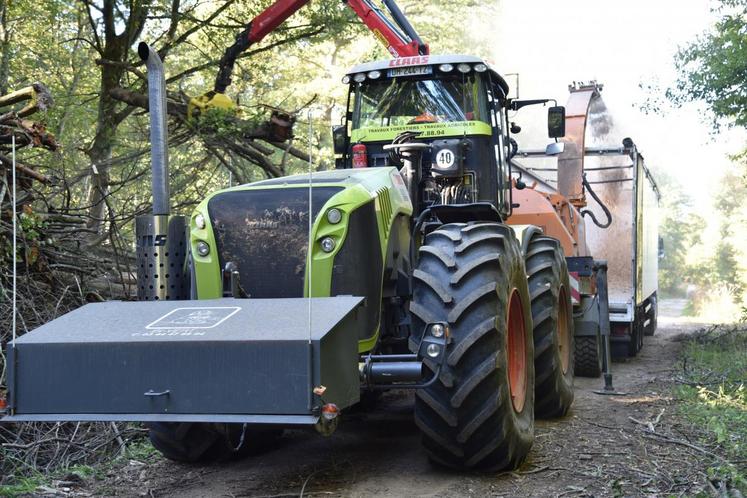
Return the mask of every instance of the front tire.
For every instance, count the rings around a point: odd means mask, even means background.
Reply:
[[[425,448],[431,460],[452,468],[489,471],[517,467],[527,456],[534,440],[534,371],[531,317],[525,269],[519,245],[511,229],[500,223],[447,224],[427,235],[419,253],[419,262],[413,274],[413,299],[410,306],[413,322],[412,350],[416,351],[426,324],[439,321],[449,322],[451,338],[446,360],[438,380],[429,387],[416,391],[415,422],[421,431]],[[436,366],[425,361],[427,369],[434,373]]]
[[[149,438],[153,446],[166,458],[175,461],[186,463],[226,461],[236,460],[266,449],[282,431],[273,428],[257,429],[244,424],[176,422],[155,422],[147,425],[149,432]]]
[[[534,236],[529,243],[525,257],[531,303],[534,342],[535,386],[535,415],[539,418],[549,418],[565,416],[573,401],[574,349],[573,314],[570,296],[570,285],[567,264],[559,243],[556,239],[544,236]]]

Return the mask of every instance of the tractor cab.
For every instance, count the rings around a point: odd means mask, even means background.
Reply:
[[[491,203],[504,220],[511,212],[510,156],[516,151],[515,143],[509,136],[506,111],[549,101],[513,101],[508,98],[508,86],[505,80],[483,60],[475,56],[459,55],[429,56],[425,55],[373,62],[355,66],[342,80],[349,85],[348,105],[344,124],[333,129],[337,168],[359,168],[403,165],[399,144],[410,141],[426,144],[418,158],[421,169],[414,177],[421,179],[419,187],[412,189],[416,211],[435,204],[462,204]]]
[[[350,85],[346,123],[335,130],[335,152],[339,154],[337,164],[340,168],[393,166],[402,167],[398,152],[384,146],[407,140],[428,144],[422,155],[422,178],[426,180],[421,189],[421,202],[425,204],[465,204],[490,201],[506,217],[510,209],[508,190],[509,186],[508,153],[504,107],[508,90],[506,81],[477,56],[446,55],[401,58],[364,64],[354,67],[342,80]]]

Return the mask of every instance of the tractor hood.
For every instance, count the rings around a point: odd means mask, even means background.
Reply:
[[[354,236],[369,241],[367,245],[376,248],[375,256],[381,259],[387,243],[388,229],[396,215],[411,215],[412,207],[403,181],[396,168],[373,168],[364,170],[338,170],[266,180],[217,192],[201,203],[191,217],[191,249],[197,284],[197,298],[220,298],[228,290],[223,275],[227,264],[231,263],[238,268],[243,289],[250,298],[279,298],[332,295],[332,273],[352,244],[365,243],[352,241]],[[309,261],[313,271],[310,288],[307,284]],[[311,223],[312,251],[309,255],[309,227]],[[331,215],[327,215],[333,209],[340,213]],[[335,274],[343,272],[338,267]]]

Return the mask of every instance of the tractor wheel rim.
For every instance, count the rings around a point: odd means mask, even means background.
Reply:
[[[526,335],[525,320],[521,298],[518,290],[514,289],[509,300],[507,322],[507,330],[506,334],[509,389],[513,407],[517,413],[522,411],[525,403],[527,384]]]
[[[567,302],[567,296],[565,287],[561,286],[559,294],[557,331],[558,339],[558,346],[562,372],[565,374],[568,370],[570,362],[570,354],[571,346],[570,333],[568,323],[569,316],[566,304]]]

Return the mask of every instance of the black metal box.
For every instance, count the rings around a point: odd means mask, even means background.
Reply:
[[[324,401],[347,407],[359,400],[359,385],[356,318],[362,298],[345,296],[332,298],[294,299],[225,299],[193,301],[112,302],[90,304],[61,317],[17,339],[8,349],[9,395],[10,415],[3,420],[152,420],[235,421],[278,423],[314,423],[321,398],[311,393],[315,386],[325,385]]]

